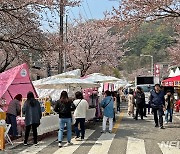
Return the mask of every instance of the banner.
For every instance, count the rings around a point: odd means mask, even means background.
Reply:
[[[155,77],[159,77],[160,75],[160,65],[158,64],[154,64],[154,75]]]

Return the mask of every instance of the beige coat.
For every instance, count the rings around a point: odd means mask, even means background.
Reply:
[[[128,113],[134,113],[134,96],[132,94],[128,94]]]

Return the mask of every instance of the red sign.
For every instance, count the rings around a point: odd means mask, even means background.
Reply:
[[[160,65],[159,64],[155,64],[154,67],[154,76],[159,77],[160,75]]]

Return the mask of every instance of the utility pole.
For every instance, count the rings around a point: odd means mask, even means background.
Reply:
[[[64,54],[64,72],[66,72],[67,63],[66,65],[67,57],[66,53],[67,54],[65,49]],[[66,43],[68,43],[68,38],[67,34],[68,26],[68,15],[66,15]]]
[[[63,72],[63,22],[64,8],[64,0],[60,0],[60,5],[59,3],[60,6],[59,7],[60,11],[59,9],[60,21],[60,26],[59,31],[60,41],[61,45],[59,49],[59,54],[58,69],[58,74]]]

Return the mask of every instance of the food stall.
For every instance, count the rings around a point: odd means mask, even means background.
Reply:
[[[172,77],[162,81],[162,85],[166,87],[174,87],[174,91],[177,93],[177,97],[175,98],[176,100],[175,104],[176,112],[179,112],[180,110],[180,75],[178,76]]]
[[[59,129],[59,115],[53,111],[53,108],[52,108],[50,103],[48,99],[48,98],[41,99],[39,98],[38,100],[40,103],[42,113],[42,117],[40,121],[40,124],[37,130],[38,131],[38,135],[41,135],[49,132],[54,131]],[[24,118],[25,118],[21,109],[21,116],[17,117],[18,129],[19,134],[23,135],[25,127]],[[92,109],[88,109],[86,115],[86,119],[87,121],[94,118],[95,116],[95,111],[96,111],[93,107]],[[23,99],[22,102],[22,107],[26,100],[27,99]],[[50,106],[50,111],[49,108],[49,104]]]

